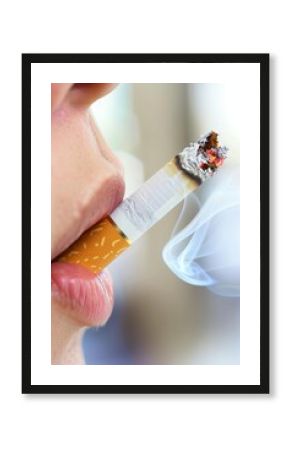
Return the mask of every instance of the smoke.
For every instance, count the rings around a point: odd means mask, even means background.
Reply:
[[[184,202],[182,210],[169,241],[163,249],[163,259],[172,272],[182,280],[188,283],[199,286],[205,286],[213,292],[219,295],[233,297],[239,297],[240,293],[240,202],[239,173],[238,169],[228,169],[224,168],[220,172],[198,189],[196,193],[189,195]]]

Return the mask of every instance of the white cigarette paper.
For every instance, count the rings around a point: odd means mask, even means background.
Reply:
[[[77,264],[84,266],[96,273],[100,271],[118,256],[133,242],[141,236],[202,183],[208,178],[212,176],[222,164],[227,155],[228,148],[218,145],[217,133],[211,132],[203,136],[196,142],[185,148],[175,157],[149,179],[134,193],[126,199],[112,212],[110,216],[104,219],[84,233],[75,243],[60,256],[59,261]]]

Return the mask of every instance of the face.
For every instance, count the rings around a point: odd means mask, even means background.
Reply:
[[[109,148],[97,127],[89,111],[89,105],[113,89],[115,85],[105,84],[52,84],[52,193],[51,202],[52,206],[51,241],[52,277],[52,299],[53,317],[56,317],[55,323],[60,322],[59,317],[72,324],[79,324],[85,326],[99,325],[104,323],[108,318],[112,310],[113,297],[111,279],[107,272],[103,272],[96,276],[85,269],[72,265],[56,262],[57,256],[76,240],[88,228],[110,213],[122,200],[124,192],[124,183],[120,163]]]

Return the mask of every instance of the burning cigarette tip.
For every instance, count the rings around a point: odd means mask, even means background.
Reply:
[[[228,152],[228,148],[224,146],[220,146],[218,142],[218,133],[212,131],[200,137],[196,142],[192,143],[178,154],[176,158],[180,168],[200,184],[208,178],[212,176],[223,163],[227,156]]]

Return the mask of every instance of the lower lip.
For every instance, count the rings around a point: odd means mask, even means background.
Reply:
[[[113,294],[112,283],[108,271],[100,272],[97,276],[85,268],[74,264],[60,263],[56,262],[51,265],[51,277],[52,295],[55,300],[72,315],[74,319],[87,326],[98,326],[104,324],[110,316],[113,306]]]

